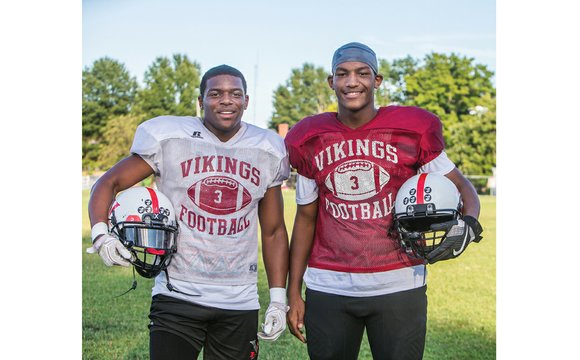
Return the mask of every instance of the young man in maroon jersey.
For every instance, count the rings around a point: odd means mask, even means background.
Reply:
[[[425,172],[445,175],[458,187],[464,201],[463,220],[458,221],[453,231],[458,236],[447,236],[445,247],[427,259],[430,263],[458,256],[465,248],[462,244],[464,240],[471,241],[482,232],[478,220],[480,205],[475,189],[445,154],[441,123],[437,116],[417,107],[393,106],[374,108],[374,92],[384,79],[378,72],[376,55],[367,45],[350,42],[335,51],[332,61],[332,74],[327,78],[338,99],[338,112],[321,114],[305,118],[292,128],[285,139],[291,165],[299,171],[296,198],[298,205],[290,247],[290,271],[288,293],[290,309],[288,317],[290,331],[301,341],[306,342],[303,332],[305,326],[308,333],[308,354],[313,359],[357,359],[363,333],[366,329],[373,357],[377,359],[422,359],[425,341],[427,310],[426,285],[426,265],[424,260],[411,257],[402,249],[396,236],[391,231],[393,219],[392,210],[397,191],[406,180],[415,174]],[[302,280],[306,283],[306,307],[301,295]]]

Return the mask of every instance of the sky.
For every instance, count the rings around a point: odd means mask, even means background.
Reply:
[[[354,41],[363,42],[375,50],[378,57],[389,61],[409,55],[419,59],[432,52],[455,53],[469,57],[495,71],[496,16],[495,0],[470,1],[460,0],[375,1],[317,1],[313,0],[275,1],[191,1],[169,0],[163,1],[143,0],[83,0],[82,17],[82,68],[91,66],[95,60],[107,56],[123,63],[129,72],[141,83],[144,73],[157,57],[181,53],[200,64],[203,72],[216,65],[227,64],[238,68],[246,76],[250,103],[243,120],[265,128],[273,112],[272,98],[274,90],[288,80],[292,69],[301,67],[306,61],[329,71],[333,51],[344,43]]]

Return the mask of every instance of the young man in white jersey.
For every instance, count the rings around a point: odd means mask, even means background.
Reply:
[[[169,198],[176,212],[179,229],[176,252],[167,270],[156,276],[150,314],[150,359],[195,359],[203,347],[205,359],[256,359],[258,355],[258,338],[275,341],[286,328],[286,280],[288,268],[288,239],[283,217],[282,181],[289,176],[288,158],[283,141],[276,133],[241,122],[248,103],[246,80],[240,71],[227,65],[221,65],[208,70],[201,79],[199,103],[204,112],[203,118],[187,116],[161,116],[144,122],[137,128],[130,156],[120,161],[100,178],[93,188],[89,204],[89,214],[92,226],[93,248],[98,251],[106,264],[129,266],[129,254],[106,227],[108,211],[116,194],[155,174],[157,189]],[[259,305],[257,287],[258,245],[258,221],[261,228],[263,257],[270,290],[270,305],[266,313],[263,332],[257,334]],[[211,184],[234,184],[242,196],[226,195],[224,186],[215,191]]]
[[[393,206],[397,191],[404,182],[415,174],[425,172],[446,175],[457,187],[464,201],[463,218],[454,227],[459,236],[448,236],[445,241],[455,251],[437,254],[427,260],[431,263],[458,256],[465,248],[460,244],[468,235],[471,242],[482,231],[477,219],[480,207],[476,192],[471,184],[445,155],[440,121],[435,115],[416,107],[390,106],[377,109],[374,104],[374,92],[382,82],[375,53],[365,44],[349,43],[336,50],[332,62],[332,73],[327,79],[338,100],[338,112],[321,114],[304,118],[292,128],[285,138],[291,165],[298,170],[297,193],[297,209],[290,248],[290,267],[288,293],[290,309],[288,313],[289,329],[300,341],[306,342],[303,332],[306,327],[308,352],[311,359],[356,360],[365,328],[374,359],[421,359],[424,351],[427,313],[426,282],[426,265],[424,259],[410,257],[400,245],[397,235],[392,232]],[[306,283],[306,303],[301,297],[302,280]]]

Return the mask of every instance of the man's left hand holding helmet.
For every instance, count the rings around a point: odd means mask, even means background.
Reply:
[[[463,253],[471,241],[479,242],[482,238],[481,234],[484,230],[478,220],[471,216],[466,216],[462,219],[457,219],[442,223],[431,225],[431,229],[437,231],[447,231],[446,236],[440,246],[426,255],[426,258],[430,264],[432,264],[438,261],[450,259],[457,257]]]

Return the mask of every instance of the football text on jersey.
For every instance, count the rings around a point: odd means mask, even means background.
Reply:
[[[335,218],[347,220],[350,219],[355,220],[361,220],[376,219],[388,216],[391,213],[394,206],[392,197],[392,193],[389,193],[387,197],[371,202],[365,202],[350,204],[332,202],[327,198],[324,200],[326,205],[325,210]]]
[[[236,234],[244,230],[249,227],[250,223],[246,216],[230,218],[228,219],[211,217],[198,214],[192,210],[187,208],[183,205],[181,205],[179,219],[182,223],[187,224],[189,228],[194,229],[200,232],[212,235],[228,235],[228,236]]]

